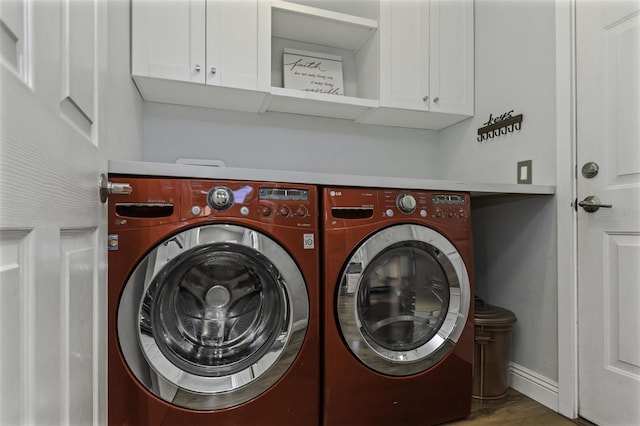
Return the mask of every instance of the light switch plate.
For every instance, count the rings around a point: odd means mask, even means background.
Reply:
[[[522,161],[517,163],[517,184],[532,184],[532,160],[528,160],[526,161]]]

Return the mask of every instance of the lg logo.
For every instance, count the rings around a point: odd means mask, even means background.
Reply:
[[[339,191],[332,191],[334,190],[330,191],[330,196],[334,197],[335,196],[340,196],[343,194]]]

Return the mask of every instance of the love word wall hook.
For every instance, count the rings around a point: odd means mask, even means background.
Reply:
[[[494,118],[491,113],[487,122],[483,123],[483,127],[479,128],[477,132],[477,141],[480,142],[488,139],[492,139],[497,136],[513,132],[515,130],[520,130],[524,115],[520,114],[512,117],[513,109],[501,115]]]

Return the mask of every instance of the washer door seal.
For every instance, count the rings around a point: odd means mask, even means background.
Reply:
[[[189,409],[206,411],[230,407],[252,399],[273,385],[286,371],[293,362],[302,344],[308,323],[309,305],[306,285],[299,269],[289,254],[272,239],[254,230],[237,225],[215,224],[190,229],[173,236],[157,246],[139,263],[124,288],[118,310],[118,336],[123,355],[132,372],[143,386],[158,397],[170,403]]]

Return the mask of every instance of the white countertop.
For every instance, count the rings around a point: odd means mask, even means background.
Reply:
[[[555,185],[510,184],[500,183],[459,181],[393,177],[338,174],[260,169],[251,169],[227,167],[219,167],[136,161],[109,160],[109,173],[125,175],[209,179],[243,180],[314,184],[328,186],[348,186],[411,189],[433,190],[470,192],[472,196],[484,196],[498,194],[530,194],[549,195],[555,193]]]

